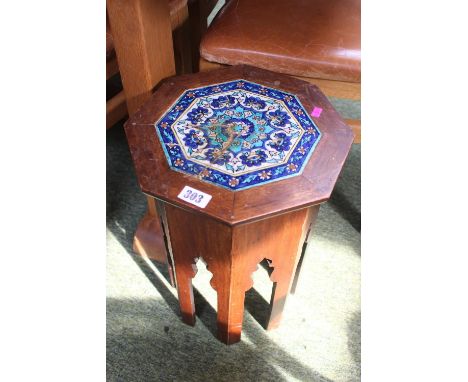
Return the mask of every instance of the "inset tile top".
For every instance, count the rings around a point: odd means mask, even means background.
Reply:
[[[300,174],[313,152],[316,145],[320,139],[321,133],[297,98],[292,94],[241,79],[195,89],[188,89],[155,124],[158,135],[171,169],[196,176],[200,179],[231,190],[239,190],[283,179]]]

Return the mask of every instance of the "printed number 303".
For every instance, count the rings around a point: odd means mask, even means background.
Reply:
[[[183,197],[192,201],[196,203],[200,203],[202,201],[203,197],[204,196],[190,190],[186,190],[186,192],[183,196]]]

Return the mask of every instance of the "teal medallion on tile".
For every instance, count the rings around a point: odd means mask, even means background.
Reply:
[[[171,169],[196,176],[200,179],[231,190],[239,190],[283,179],[300,174],[313,152],[321,137],[321,133],[295,95],[240,79],[239,80],[193,89],[188,89],[155,124],[156,129]]]

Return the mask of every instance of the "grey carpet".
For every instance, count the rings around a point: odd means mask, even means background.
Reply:
[[[340,382],[360,380],[360,144],[354,146],[330,201],[321,207],[313,238],[307,250],[296,294],[289,297],[281,327],[268,333],[261,326],[265,322],[271,286],[266,270],[260,267],[254,275],[254,287],[246,295],[246,306],[242,339],[238,344],[227,346],[216,340],[216,295],[209,285],[210,274],[202,263],[198,264],[199,271],[194,281],[197,318],[195,327],[186,326],[180,321],[176,291],[168,285],[165,269],[134,255],[131,248],[133,232],[146,207],[144,196],[140,193],[122,127],[118,125],[107,132],[107,381],[329,381]],[[359,117],[359,104],[332,100],[339,111],[347,118]]]

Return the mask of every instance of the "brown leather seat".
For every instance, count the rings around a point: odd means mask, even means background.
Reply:
[[[224,8],[213,22],[202,41],[200,49],[201,56],[208,61],[231,65],[248,64],[278,72],[304,77],[336,80],[348,82],[360,82],[360,0],[232,0]]]

